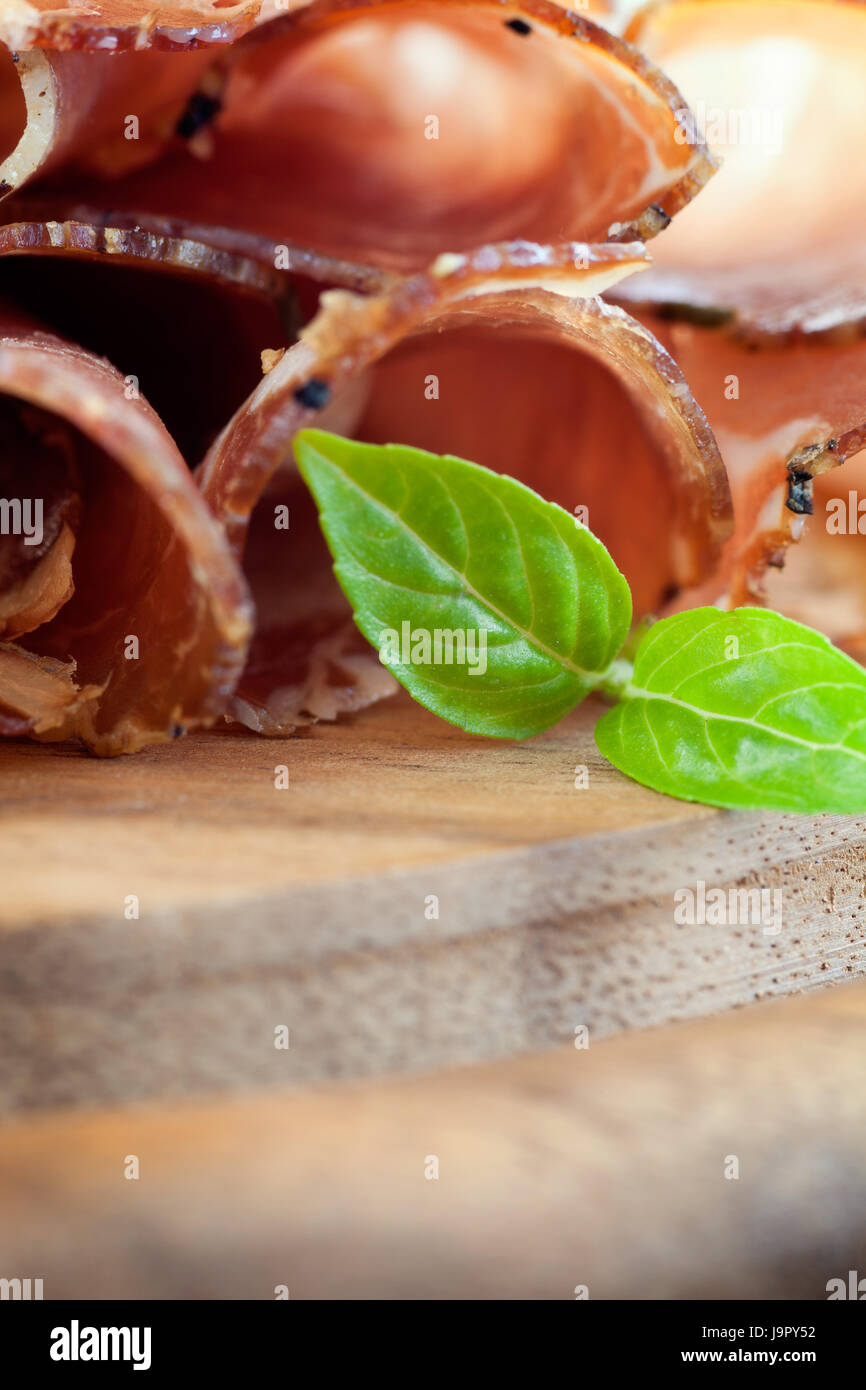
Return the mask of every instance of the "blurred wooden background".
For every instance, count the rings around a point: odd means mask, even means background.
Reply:
[[[576,1285],[587,1285],[590,1298],[826,1298],[826,1281],[866,1267],[866,984],[737,1011],[722,1018],[673,1025],[522,1058],[415,1078],[259,1094],[231,1100],[186,1102],[23,1117],[0,1128],[0,1229],[3,1273],[44,1278],[46,1298],[273,1298],[276,1285],[287,1285],[291,1298],[573,1298]],[[123,1177],[130,1154],[140,1161],[138,1181]],[[739,1162],[739,1178],[724,1176],[733,1156]],[[424,1176],[436,1156],[439,1179]]]
[[[402,699],[350,722],[274,743],[224,730],[110,764],[28,743],[1,746],[0,874],[0,1277],[43,1278],[46,1297],[271,1298],[282,1283],[294,1298],[569,1298],[584,1284],[593,1298],[826,1298],[826,1281],[866,1267],[866,1001],[864,935],[866,822],[850,818],[728,814],[663,798],[621,777],[594,752],[591,706],[529,745],[492,744],[467,737]],[[677,925],[673,893],[697,883],[780,890],[783,927]],[[275,789],[275,767],[289,767],[289,790]],[[289,1050],[274,1048],[276,1027],[289,1028]],[[137,1181],[123,1176],[129,1155],[141,1165]],[[574,1047],[575,1028],[588,1028],[589,1048]]]

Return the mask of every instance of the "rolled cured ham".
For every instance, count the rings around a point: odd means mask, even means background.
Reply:
[[[204,503],[178,447],[139,388],[137,375],[121,373],[102,357],[48,331],[18,309],[5,308],[0,316],[0,429],[2,436],[0,519],[0,732],[51,741],[76,738],[96,754],[113,755],[172,738],[218,716],[243,667],[253,619],[247,588],[224,534]]]
[[[701,312],[705,317],[726,322],[742,342],[847,333],[866,318],[866,247],[860,230],[866,207],[866,168],[862,162],[863,88],[866,75],[866,4],[841,0],[666,0],[640,10],[628,28],[628,37],[675,81],[688,104],[680,114],[681,139],[705,137],[723,163],[719,174],[658,244],[654,270],[633,287],[639,302]]]
[[[214,50],[214,68],[201,77],[199,111],[163,159],[125,178],[111,180],[111,206],[251,232],[355,262],[403,272],[421,269],[440,253],[518,237],[549,244],[653,237],[713,173],[714,162],[700,137],[679,142],[676,113],[684,101],[663,74],[626,43],[571,9],[545,0],[506,4],[451,0],[317,0],[257,26],[227,50]],[[93,182],[78,194],[98,204],[100,188]]]
[[[784,4],[763,0],[672,0],[640,11],[627,30],[629,37],[669,72],[691,104],[682,124],[699,130],[723,158],[722,171],[658,242],[654,268],[614,292],[670,348],[714,427],[730,479],[738,522],[719,571],[701,597],[735,603],[767,601],[826,631],[851,649],[863,650],[866,610],[858,534],[828,534],[826,505],[856,485],[856,457],[866,440],[866,252],[861,230],[866,201],[866,166],[848,153],[862,147],[866,6],[821,0]],[[802,543],[803,555],[785,555],[792,540]],[[851,459],[838,478],[822,476]]]
[[[354,629],[348,605],[337,586],[312,502],[291,462],[291,439],[309,421],[372,442],[398,441],[440,452],[457,453],[519,478],[585,520],[606,542],[631,583],[637,609],[645,614],[714,569],[731,522],[728,489],[715,442],[678,369],[656,340],[627,314],[591,296],[646,260],[641,244],[547,249],[519,243],[440,258],[430,269],[372,297],[332,290],[296,345],[285,352],[213,446],[201,472],[202,491],[244,561],[259,615],[250,661],[229,708],[235,719],[271,735],[371,703],[396,688],[392,679]]]

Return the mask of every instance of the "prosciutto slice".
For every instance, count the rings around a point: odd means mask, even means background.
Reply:
[[[381,269],[404,272],[421,269],[439,253],[520,237],[549,244],[651,237],[690,199],[713,172],[714,162],[700,137],[677,140],[683,99],[663,74],[623,41],[564,6],[541,0],[506,5],[465,0],[319,0],[259,25],[215,59],[215,69],[202,77],[202,117],[159,161],[111,183],[110,206],[236,229]],[[94,182],[76,189],[92,203],[106,200]]]
[[[850,463],[837,478],[834,471],[866,448],[866,340],[857,338],[845,343],[808,338],[799,344],[765,342],[760,351],[741,344],[730,332],[667,319],[643,308],[639,316],[676,358],[708,417],[726,465],[734,500],[736,528],[724,551],[722,563],[703,593],[683,596],[688,601],[720,601],[732,604],[761,603],[767,600],[839,638],[853,610],[852,595],[845,601],[845,589],[862,590],[860,565],[846,575],[842,551],[850,565],[857,546],[841,545],[835,535],[828,546],[826,500],[854,487],[859,463]],[[801,584],[783,582],[778,572],[788,564],[787,547],[807,536],[803,566],[795,565]],[[866,629],[866,612],[860,604],[858,623]],[[836,603],[828,596],[835,586]]]
[[[98,755],[132,752],[147,743],[167,740],[217,716],[244,660],[251,620],[247,589],[223,535],[204,504],[173,441],[143,397],[131,396],[125,379],[106,362],[4,309],[0,314],[0,479],[0,733],[52,741],[76,737]]]
[[[293,290],[313,305],[320,289],[338,286],[366,293],[383,289],[396,277],[373,267],[321,254],[309,248],[289,243],[277,247],[266,237],[216,225],[83,202],[78,198],[27,191],[10,199],[3,210],[7,220],[0,228],[0,254],[43,254],[146,262],[193,273],[202,272],[218,280],[248,287],[288,305]],[[114,191],[113,185],[99,187],[99,192]]]
[[[18,220],[0,227],[0,297],[7,296],[49,328],[112,361],[154,407],[190,464],[198,462],[227,418],[260,380],[262,346],[287,346],[310,306],[302,307],[302,299],[315,303],[319,286],[309,278],[323,267],[299,257],[292,271],[276,271],[269,249],[246,237],[245,255],[222,246],[219,229],[188,228],[159,219],[132,219],[77,209],[63,220],[43,219],[37,205],[24,210],[14,201]],[[352,283],[352,267],[334,267]]]
[[[633,288],[641,303],[698,308],[711,317],[729,319],[739,338],[753,341],[848,331],[866,320],[866,246],[861,230],[866,208],[866,166],[860,157],[863,141],[863,90],[866,79],[866,5],[838,0],[747,0],[672,0],[640,11],[627,30],[629,37],[679,85],[690,107],[681,114],[682,138],[703,134],[722,160],[721,173],[660,241],[654,270]]]
[[[863,652],[866,612],[861,534],[827,533],[827,503],[855,489],[866,435],[866,245],[861,232],[866,203],[866,167],[849,153],[862,147],[866,6],[821,0],[784,4],[730,0],[676,0],[640,11],[627,33],[680,84],[694,112],[681,119],[697,125],[724,160],[721,171],[694,206],[687,207],[659,243],[652,270],[616,289],[616,298],[634,310],[675,356],[714,428],[731,481],[738,525],[709,588],[683,601],[711,598],[728,603],[767,602],[824,630],[844,645]],[[795,539],[803,552],[785,554]],[[846,463],[838,478],[830,471]]]
[[[712,434],[675,364],[649,332],[622,311],[592,296],[647,260],[642,244],[552,249],[516,242],[466,255],[443,255],[427,270],[371,297],[330,290],[297,344],[281,355],[210,451],[201,474],[202,491],[244,561],[259,616],[249,663],[229,709],[234,718],[270,735],[370,703],[397,687],[353,627],[350,611],[336,583],[312,503],[292,463],[291,439],[309,421],[374,443],[395,440],[440,452],[454,452],[521,479],[583,518],[605,541],[630,580],[639,614],[649,612],[714,569],[731,522],[727,484]]]

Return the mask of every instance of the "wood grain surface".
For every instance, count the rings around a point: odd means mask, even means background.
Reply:
[[[273,1298],[276,1285],[287,1285],[290,1298],[572,1298],[578,1285],[595,1298],[825,1298],[828,1279],[866,1272],[866,985],[857,984],[703,1020],[557,1049],[548,1053],[419,1077],[260,1093],[249,1097],[21,1117],[0,1126],[0,1274],[43,1278],[45,1298]],[[139,1179],[125,1179],[131,1155],[139,1161]]]
[[[519,745],[470,738],[401,697],[342,724],[314,727],[306,738],[272,741],[224,729],[112,762],[27,743],[0,746],[0,876],[0,1108],[81,1104],[406,1071],[519,1054],[572,1037],[576,1026],[589,1025],[596,1035],[703,1014],[863,973],[866,820],[724,813],[655,795],[615,772],[594,751],[591,703],[543,737]],[[672,894],[701,880],[709,885],[757,887],[781,892],[783,929],[768,936],[760,925],[677,925]],[[290,1050],[274,1049],[274,1028],[290,1028]],[[289,771],[289,789],[275,788],[275,768]],[[124,916],[130,895],[139,898],[139,918]],[[577,768],[587,769],[587,786],[575,786]]]

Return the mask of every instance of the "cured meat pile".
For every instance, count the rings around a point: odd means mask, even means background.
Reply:
[[[0,429],[0,733],[79,741],[100,755],[128,752],[226,716],[268,735],[358,709],[393,692],[394,680],[356,630],[291,453],[294,434],[310,423],[371,442],[399,442],[460,455],[521,479],[570,511],[580,507],[630,581],[638,617],[694,602],[764,602],[824,627],[856,654],[866,643],[856,536],[832,547],[819,519],[801,546],[811,583],[781,571],[787,545],[802,535],[826,473],[866,443],[866,338],[861,203],[866,204],[866,164],[842,159],[862,128],[865,7],[828,0],[669,0],[628,17],[601,4],[576,12],[550,0],[314,0],[180,0],[160,6],[137,0],[3,0],[0,4]],[[704,110],[754,115],[753,142],[718,129],[722,171]]]

